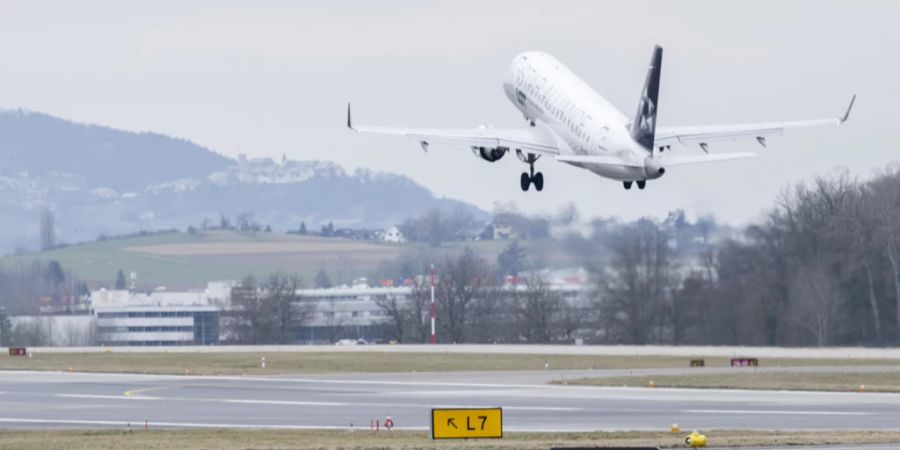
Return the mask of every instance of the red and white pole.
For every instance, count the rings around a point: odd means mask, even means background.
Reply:
[[[431,306],[431,343],[436,345],[436,316],[435,293],[435,275],[434,266],[432,263],[431,267],[430,282]]]

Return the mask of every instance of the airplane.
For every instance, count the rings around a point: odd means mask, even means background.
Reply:
[[[532,184],[537,192],[544,188],[544,178],[541,172],[535,172],[535,163],[544,155],[565,163],[588,170],[602,177],[620,181],[628,191],[634,182],[639,189],[644,189],[648,180],[661,178],[670,167],[738,159],[756,156],[751,152],[712,154],[709,150],[709,143],[728,140],[754,139],[765,148],[768,137],[781,135],[788,129],[827,125],[840,125],[847,121],[855,99],[855,94],[842,117],[830,119],[728,125],[657,127],[656,122],[663,49],[655,45],[637,110],[632,120],[628,118],[554,57],[544,52],[528,51],[515,56],[504,77],[503,86],[506,96],[524,116],[529,126],[521,128],[495,128],[485,125],[471,129],[451,129],[354,126],[351,120],[350,103],[347,110],[347,127],[359,133],[376,133],[402,136],[419,142],[425,152],[432,143],[468,146],[476,156],[489,162],[497,162],[513,149],[521,161],[529,165],[529,171],[521,174],[519,187],[527,192]],[[671,145],[698,144],[703,153],[691,155],[671,155]]]

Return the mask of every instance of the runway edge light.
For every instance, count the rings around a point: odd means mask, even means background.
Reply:
[[[705,447],[707,442],[706,436],[694,430],[692,433],[684,438],[684,443],[686,447],[692,448]]]

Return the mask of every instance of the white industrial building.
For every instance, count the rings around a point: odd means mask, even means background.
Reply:
[[[68,311],[64,314],[11,317],[11,325],[32,336],[39,335],[43,345],[171,346],[188,345],[217,345],[233,339],[229,324],[233,323],[232,290],[240,285],[234,281],[209,282],[205,290],[172,292],[159,288],[151,292],[100,289],[92,292],[84,308]],[[393,299],[403,306],[413,292],[409,286],[369,287],[364,278],[353,285],[322,289],[303,289],[298,292],[301,301],[311,306],[311,313],[293,334],[293,343],[324,344],[345,340],[374,342],[384,342],[385,325],[391,320],[383,307]],[[584,290],[584,281],[587,277],[583,270],[546,272],[542,274],[550,290],[557,292],[568,305],[579,309],[589,307]],[[523,278],[510,277],[503,288],[508,293],[523,292],[528,289]]]
[[[97,341],[102,345],[130,346],[217,345],[220,337],[220,313],[230,306],[231,289],[237,284],[232,281],[209,282],[207,288],[201,291],[169,292],[161,289],[148,293],[141,293],[124,290],[100,290],[91,292],[91,308],[95,319]]]
[[[310,343],[325,343],[334,342],[340,339],[349,338],[373,342],[380,334],[379,328],[387,318],[378,302],[393,298],[402,302],[412,292],[410,287],[370,287],[365,284],[359,284],[351,287],[346,286],[324,289],[304,289],[299,292],[302,299],[315,305],[311,319],[298,330],[298,340]]]

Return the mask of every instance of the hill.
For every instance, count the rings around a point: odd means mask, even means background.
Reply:
[[[371,275],[382,262],[392,260],[405,252],[413,252],[428,248],[418,244],[391,244],[376,242],[267,233],[248,234],[233,232],[214,231],[204,236],[180,232],[88,243],[42,252],[2,258],[0,264],[5,267],[31,263],[34,259],[59,261],[66,270],[70,270],[95,288],[113,286],[118,269],[138,273],[138,286],[143,290],[165,285],[168,289],[203,288],[207,281],[226,279],[238,280],[249,273],[261,277],[276,271],[298,273],[309,283],[320,269],[325,269],[333,277],[353,278]],[[541,255],[550,266],[564,267],[574,265],[574,257],[564,252],[556,241],[524,241],[523,246],[531,253]],[[434,249],[436,259],[449,254],[456,254],[468,246],[492,262],[508,241],[475,241],[454,243]]]
[[[0,207],[5,217],[0,223],[0,254],[37,248],[40,211],[47,207],[55,214],[57,241],[70,243],[92,240],[101,235],[127,234],[143,230],[197,226],[205,220],[217,224],[221,219],[250,214],[255,223],[281,231],[297,229],[303,221],[311,230],[331,221],[338,227],[387,227],[431,208],[462,211],[483,220],[488,214],[462,201],[440,198],[404,176],[362,170],[350,173],[332,162],[283,160],[276,162],[269,158],[229,158],[185,140],[152,133],[132,133],[95,125],[78,124],[44,114],[8,110],[0,111]]]
[[[55,174],[69,174],[81,178],[86,186],[110,188],[119,191],[136,190],[150,184],[191,177],[203,177],[210,173],[225,169],[232,160],[185,140],[173,138],[155,133],[133,133],[95,125],[78,124],[45,114],[18,110],[0,112],[0,168],[7,173],[27,172],[35,176],[49,176]]]

